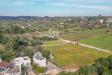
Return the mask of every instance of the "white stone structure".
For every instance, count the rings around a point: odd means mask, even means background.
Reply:
[[[33,62],[36,64],[40,67],[46,67],[46,57],[45,59],[42,55],[42,53],[38,52],[34,54],[33,58]]]
[[[14,63],[15,65],[20,67],[20,72],[21,70],[21,66],[23,65],[25,67],[31,67],[31,61],[29,57],[25,56],[26,57],[19,57],[14,59]]]
[[[100,19],[100,23],[103,24],[104,20],[102,19]]]
[[[108,18],[106,22],[108,23],[112,23],[112,18]]]

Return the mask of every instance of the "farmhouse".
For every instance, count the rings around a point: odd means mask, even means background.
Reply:
[[[28,68],[31,67],[31,61],[29,57],[25,56],[26,57],[19,57],[14,59],[14,62],[16,66],[19,66],[19,70],[21,71],[21,67],[23,64],[23,66]]]
[[[45,59],[42,55],[42,53],[38,52],[34,54],[33,58],[33,62],[39,66],[42,67],[46,67],[46,57]]]

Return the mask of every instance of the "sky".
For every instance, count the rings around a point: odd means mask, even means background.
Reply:
[[[108,16],[112,16],[112,0],[0,0],[0,16],[95,16],[100,14]]]

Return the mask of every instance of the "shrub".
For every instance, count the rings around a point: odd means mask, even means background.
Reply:
[[[33,64],[32,65],[32,66],[35,72],[40,73],[44,73],[45,72],[45,68],[41,67],[37,66],[39,65]]]

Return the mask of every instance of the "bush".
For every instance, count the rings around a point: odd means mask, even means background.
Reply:
[[[0,35],[0,43],[5,44],[9,41],[9,38],[1,34]]]
[[[45,72],[45,68],[41,67],[37,66],[39,65],[33,64],[32,65],[32,66],[35,72],[40,73],[44,73]]]
[[[52,54],[48,51],[47,50],[43,50],[42,55],[44,57],[47,59],[50,59],[50,54]]]

